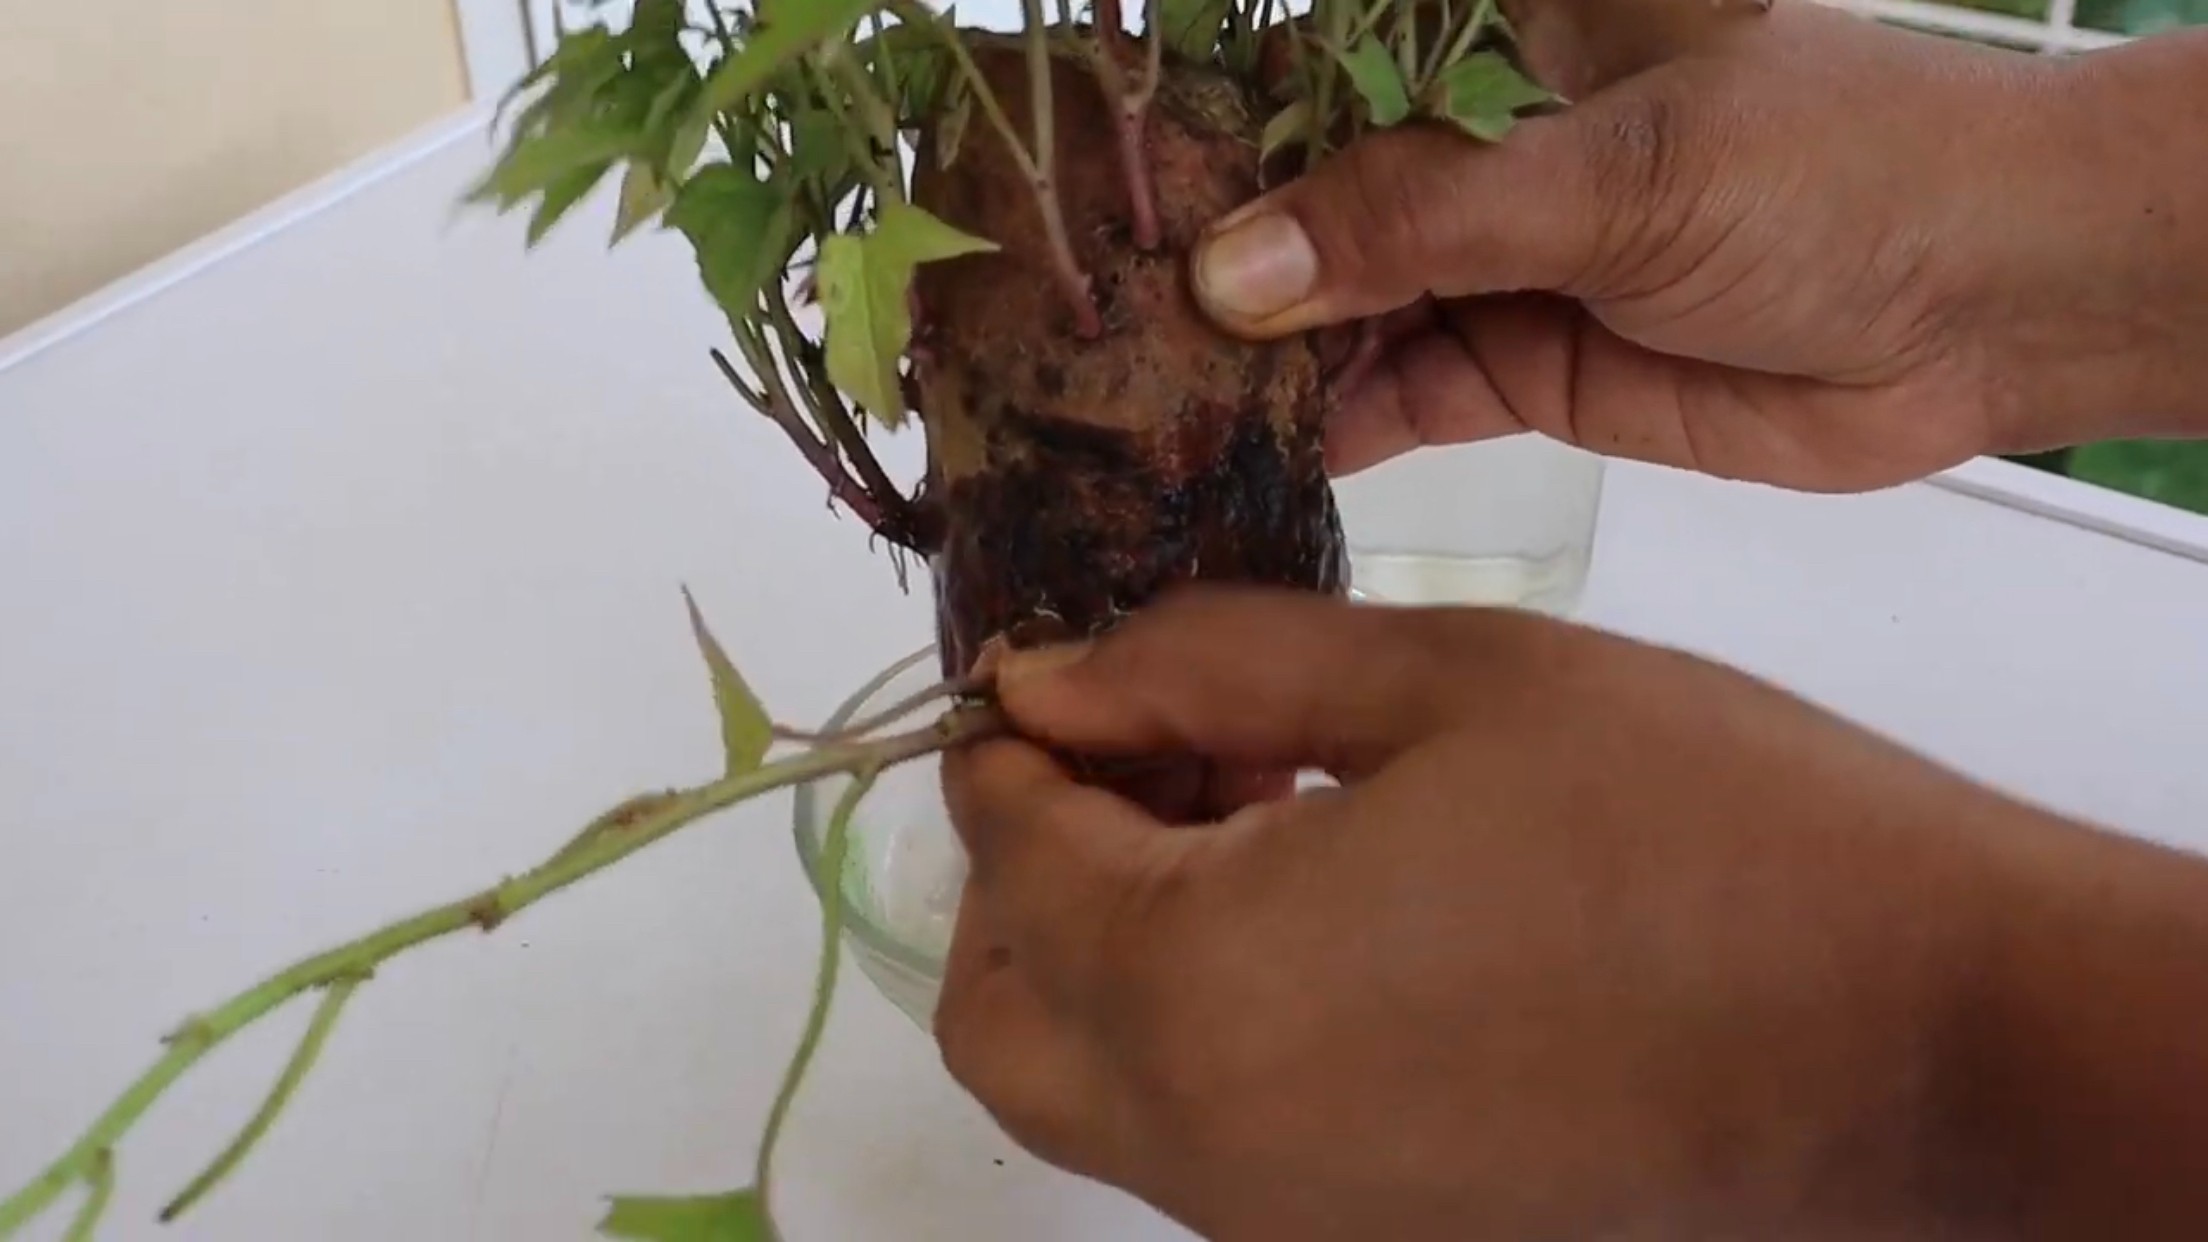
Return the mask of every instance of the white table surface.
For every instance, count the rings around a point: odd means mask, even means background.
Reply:
[[[0,1158],[0,1186],[25,1179],[155,1054],[158,1033],[285,960],[533,861],[601,806],[633,790],[710,775],[718,743],[676,588],[691,583],[729,647],[780,714],[814,720],[866,675],[927,639],[927,600],[906,595],[764,422],[735,406],[701,356],[718,334],[678,243],[643,241],[610,255],[584,227],[525,257],[517,221],[451,217],[452,198],[489,154],[470,121],[310,194],[70,318],[0,348]],[[715,1190],[746,1180],[754,1134],[801,1016],[817,932],[778,797],[676,839],[486,937],[466,937],[395,964],[358,997],[314,1077],[244,1172],[167,1239],[583,1240],[610,1190]],[[1585,614],[1597,622],[1712,653],[1773,677],[1988,779],[2138,833],[2208,848],[2208,565],[1937,487],[1815,499],[1623,466],[1613,471]],[[1137,1206],[1023,1160],[945,1078],[930,1043],[852,975],[787,1150],[783,1201],[793,1240],[1159,1239],[1178,1235]],[[150,1214],[252,1109],[304,1012],[236,1043],[181,1086],[123,1147],[111,1238],[156,1237]]]

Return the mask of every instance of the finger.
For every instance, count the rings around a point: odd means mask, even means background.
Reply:
[[[1512,25],[1513,42],[1534,78],[1568,98],[1584,98],[1595,90],[1670,59],[1752,21],[1761,20],[1770,0],[1626,0],[1631,12],[1620,13],[1617,0],[1502,0],[1500,8]]]
[[[993,927],[1038,986],[1074,1006],[1100,991],[1106,948],[1124,958],[1131,946],[1112,942],[1115,930],[1140,915],[1148,887],[1173,866],[1185,834],[1174,833],[1117,795],[1076,781],[1043,751],[1021,740],[996,740],[950,753],[943,763],[944,795],[970,864],[968,895],[984,904]]]
[[[1112,1082],[1089,1034],[1068,1015],[1052,1008],[990,926],[972,895],[961,903],[934,1020],[935,1035],[946,1070],[1022,1148],[1057,1166],[1093,1176],[1106,1176],[1121,1142]]]
[[[1348,476],[1418,448],[1458,444],[1519,433],[1527,429],[1489,379],[1476,358],[1455,337],[1443,332],[1430,332],[1394,346],[1359,387],[1345,394],[1339,410],[1327,423],[1325,449],[1329,473],[1339,478]]]
[[[1201,807],[1208,820],[1215,822],[1224,820],[1252,806],[1289,799],[1295,795],[1297,772],[1292,768],[1229,765],[1209,769]]]
[[[1510,417],[1536,432],[1608,456],[1804,490],[1851,491],[1886,486],[1923,475],[1926,461],[1960,462],[1973,452],[1967,428],[1957,437],[1957,420],[1939,415],[1968,397],[1924,385],[1911,388],[1847,387],[1665,354],[1624,339],[1576,304],[1548,295],[1466,299],[1450,307],[1446,319],[1466,358]],[[1463,430],[1476,439],[1481,427],[1447,427],[1452,418],[1481,418],[1477,396],[1447,388],[1461,370],[1435,366],[1432,384],[1394,392],[1400,414],[1427,443]],[[1865,426],[1884,428],[1880,434],[1862,435]]]
[[[1604,274],[1623,267],[1624,250],[1665,231],[1655,224],[1692,211],[1680,188],[1700,181],[1669,166],[1706,148],[1676,142],[1682,109],[1632,97],[1598,97],[1566,112],[1523,122],[1501,143],[1484,143],[1434,125],[1390,129],[1362,139],[1302,178],[1232,213],[1209,231],[1196,252],[1193,284],[1200,303],[1224,328],[1249,337],[1268,338],[1396,310],[1428,295],[1451,297],[1531,288],[1595,297]]]
[[[1146,609],[1093,645],[1008,654],[998,680],[999,699],[1021,729],[1071,750],[1112,755],[1192,751],[1225,764],[1294,769],[1321,767],[1347,779],[1370,770],[1445,727],[1459,700],[1446,637],[1465,632],[1436,613],[1362,607],[1302,593],[1214,589],[1178,594]]]

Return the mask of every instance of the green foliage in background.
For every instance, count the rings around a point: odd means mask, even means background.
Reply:
[[[2137,36],[2193,25],[2208,24],[2208,0],[2077,0],[2074,24],[2081,28]],[[2048,0],[1934,0],[1938,3],[2035,21],[2044,20],[2049,10]]]
[[[2116,441],[2012,458],[2019,463],[2198,513],[2208,514],[2208,444],[2158,441]],[[2073,23],[2080,28],[2140,37],[2189,26],[2208,25],[2208,0],[2078,0]],[[1934,0],[1951,6],[2039,21],[2048,16],[2048,0]]]
[[[2195,512],[2208,514],[2208,442],[2117,441],[2084,446],[2070,453],[2066,471],[2071,477]]]

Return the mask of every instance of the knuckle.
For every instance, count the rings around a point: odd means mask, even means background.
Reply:
[[[1714,120],[1711,108],[1694,103],[1687,92],[1658,85],[1609,99],[1581,130],[1579,161],[1586,179],[1580,201],[1596,213],[1595,244],[1587,249],[1587,267],[1569,284],[1570,291],[1614,297],[1638,295],[1654,269],[1665,269],[1653,278],[1660,283],[1680,274],[1670,269],[1683,252],[1682,241],[1699,226],[1715,223],[1705,201],[1711,171],[1724,165],[1722,141],[1726,126]]]
[[[1431,290],[1430,273],[1438,256],[1453,248],[1457,204],[1445,177],[1437,174],[1465,156],[1465,151],[1433,151],[1423,135],[1410,130],[1380,133],[1344,149],[1325,180],[1326,193],[1313,198],[1319,207],[1307,221],[1327,280],[1369,290],[1389,304],[1404,304]]]
[[[1520,609],[1441,609],[1420,614],[1401,645],[1397,675],[1406,689],[1426,687],[1441,718],[1432,723],[1444,728],[1473,712],[1488,709],[1514,686],[1540,680],[1541,672],[1555,663],[1557,645],[1565,639],[1565,623]]]

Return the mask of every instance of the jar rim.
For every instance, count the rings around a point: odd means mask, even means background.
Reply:
[[[828,901],[822,869],[825,824],[820,791],[821,779],[800,783],[794,790],[794,837],[800,864],[818,902]],[[943,961],[916,949],[891,934],[844,897],[843,930],[871,952],[932,981],[939,981],[944,971]],[[821,731],[834,732],[853,722],[876,695],[924,661],[937,657],[937,647],[932,643],[896,661],[870,679],[834,710]],[[837,875],[832,881],[842,894],[845,876]]]

